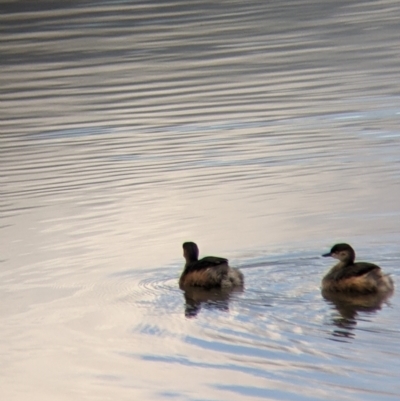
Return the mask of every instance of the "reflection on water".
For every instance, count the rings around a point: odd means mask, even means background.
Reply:
[[[200,312],[201,308],[214,309],[229,312],[229,301],[232,294],[244,292],[242,288],[224,289],[211,289],[209,290],[201,288],[192,287],[184,290],[185,308],[185,317],[195,317]]]
[[[354,338],[356,334],[352,331],[356,328],[357,320],[361,319],[365,316],[371,315],[382,309],[383,305],[389,301],[389,298],[394,294],[390,293],[385,293],[362,295],[351,294],[333,293],[322,291],[322,295],[334,308],[338,312],[332,318],[332,323],[336,325],[338,329],[333,331],[333,336],[341,338]]]
[[[2,400],[136,399],[141,400],[241,400],[245,398],[291,400],[396,400],[399,395],[400,347],[400,296],[397,290],[389,300],[351,305],[345,300],[323,300],[319,283],[327,267],[319,252],[334,242],[352,242],[362,258],[377,263],[399,283],[400,111],[399,2],[390,0],[375,1],[185,2],[141,2],[88,0],[84,2],[33,1],[2,1],[0,19],[0,72],[2,116],[0,123],[0,323],[0,383]],[[178,278],[182,268],[181,243],[191,238],[197,241],[204,254],[223,254],[245,274],[245,290],[231,293],[179,290]]]

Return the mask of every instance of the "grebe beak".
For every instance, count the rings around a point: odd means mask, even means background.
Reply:
[[[332,256],[331,252],[321,255],[323,257],[328,257]]]

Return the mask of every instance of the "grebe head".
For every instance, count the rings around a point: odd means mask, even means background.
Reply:
[[[194,242],[187,242],[183,243],[183,255],[187,263],[190,262],[196,261],[198,260],[199,250],[197,246]]]
[[[330,256],[343,262],[351,263],[354,262],[355,258],[355,252],[351,246],[347,244],[343,243],[339,244],[337,244],[332,247],[330,252],[322,255],[323,257],[327,257]]]

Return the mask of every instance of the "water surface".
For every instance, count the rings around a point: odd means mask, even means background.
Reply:
[[[0,17],[0,71],[2,115],[0,122],[0,320],[0,382],[2,399],[13,400],[232,400],[255,399],[288,400],[395,400],[400,397],[399,372],[400,297],[397,293],[382,303],[353,308],[325,300],[319,291],[320,279],[331,263],[319,256],[338,240],[352,243],[361,259],[376,262],[399,282],[400,113],[399,4],[394,1],[310,1],[300,2],[144,2],[122,1],[49,2],[2,1]],[[183,262],[181,242],[196,240],[203,255],[226,256],[246,277],[245,291],[228,294],[196,292],[185,294],[176,285]]]

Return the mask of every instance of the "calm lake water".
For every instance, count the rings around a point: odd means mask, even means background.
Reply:
[[[0,393],[3,401],[119,400],[398,400],[400,396],[400,291],[380,304],[354,308],[323,299],[319,281],[334,261],[319,257],[336,242],[351,242],[360,259],[378,263],[400,283],[400,70],[399,1],[193,1],[9,1],[1,1],[0,28],[1,117],[0,122]],[[189,240],[198,242],[201,254],[226,257],[245,274],[246,286],[243,292],[184,294],[176,285],[183,263],[181,243]]]

